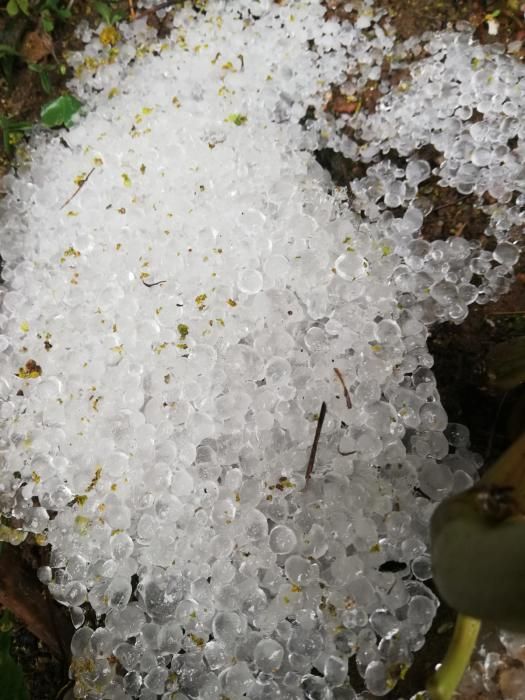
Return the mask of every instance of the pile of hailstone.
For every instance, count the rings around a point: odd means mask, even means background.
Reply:
[[[358,697],[348,682],[349,662],[356,665],[372,698],[388,694],[424,645],[439,602],[429,588],[428,522],[436,501],[471,484],[480,465],[463,426],[449,425],[439,398],[426,341],[431,323],[465,319],[470,304],[487,302],[508,289],[519,250],[516,244],[525,199],[524,132],[525,70],[498,50],[478,46],[467,31],[439,34],[399,45],[372,5],[359,5],[356,24],[324,21],[320,1],[210,0],[204,13],[185,5],[176,15],[172,36],[159,42],[143,19],[120,28],[124,40],[114,49],[81,27],[87,48],[70,58],[77,75],[72,87],[85,103],[85,111],[68,133],[35,135],[28,173],[7,178],[1,323],[2,512],[23,523],[15,539],[30,533],[51,545],[51,561],[37,573],[58,601],[69,608],[75,628],[72,670],[77,698],[322,699]],[[428,243],[418,236],[431,206],[417,190],[432,175],[431,167],[416,151],[428,143],[442,154],[439,181],[463,194],[492,195],[487,235],[496,238],[490,252],[460,237]],[[376,112],[334,119],[322,110],[331,84],[346,84],[350,92],[378,77],[384,57],[416,56],[405,92],[385,90]],[[352,183],[351,204],[315,161],[313,150],[327,145],[369,165],[365,177]],[[306,482],[306,466],[323,400],[328,405],[312,477]],[[97,616],[95,629],[83,621],[88,605]],[[384,158],[394,148],[406,166]],[[317,120],[304,122],[306,108],[315,108]]]

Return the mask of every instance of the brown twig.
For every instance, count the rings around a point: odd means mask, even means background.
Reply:
[[[145,282],[143,279],[141,280],[144,285],[149,288],[152,287],[159,285],[166,282],[166,280],[161,280],[153,283],[149,283]]]
[[[45,595],[44,588],[37,578],[34,571],[22,560],[19,548],[3,543],[0,555],[0,604],[12,612],[49,650],[58,659],[70,660],[70,643],[74,630],[72,625],[63,608],[58,608],[52,613],[49,605],[45,605]]]
[[[448,207],[453,206],[463,201],[469,197],[470,195],[469,194],[465,195],[464,195],[453,202],[446,203],[437,207],[433,208],[431,213],[435,212]]]
[[[60,688],[56,696],[55,700],[63,700],[71,689],[74,687],[75,683],[73,680],[68,680],[68,682]]]
[[[60,208],[60,210],[61,210],[70,203],[73,198],[77,195],[86,183],[93,172],[94,172],[95,168],[93,167],[88,173],[80,182],[77,188],[73,194],[68,198]]]
[[[334,367],[334,371],[336,375],[340,381],[342,385],[347,407],[348,409],[352,409],[352,403],[350,395],[341,372],[337,367]]]
[[[512,311],[490,312],[486,314],[489,316],[521,316],[525,315],[525,309],[523,310],[516,311]]]
[[[496,410],[496,414],[490,431],[488,440],[487,445],[485,451],[484,459],[485,463],[488,463],[491,455],[498,423],[505,403],[509,397],[511,391],[506,391],[503,395],[499,402]]]
[[[338,453],[342,456],[348,456],[356,453],[356,450],[353,450],[346,452],[341,451],[339,447],[338,448]]]
[[[182,4],[183,0],[167,0],[151,8],[146,9],[139,13],[135,12],[131,19],[134,21],[150,15],[154,14],[158,11],[171,7],[177,4]]]
[[[305,478],[307,483],[310,478],[314,468],[315,459],[319,440],[322,428],[326,414],[327,407],[325,402],[323,400],[321,407],[321,409],[318,420],[315,434],[307,466]]]

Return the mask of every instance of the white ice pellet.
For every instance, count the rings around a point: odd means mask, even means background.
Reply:
[[[85,112],[64,135],[35,134],[29,168],[6,178],[3,288],[0,317],[2,450],[5,462],[0,474],[1,512],[24,524],[8,541],[42,532],[51,546],[50,565],[39,567],[38,577],[71,612],[76,698],[233,698],[356,698],[346,674],[352,656],[372,696],[386,695],[423,643],[438,604],[425,583],[431,576],[426,529],[435,501],[474,482],[480,463],[468,450],[468,429],[446,421],[425,341],[432,323],[464,320],[472,303],[487,303],[507,290],[520,249],[525,187],[522,143],[525,69],[516,61],[473,41],[465,29],[397,42],[368,3],[355,24],[324,21],[325,7],[317,0],[294,4],[252,0],[210,0],[203,15],[187,4],[178,10],[172,34],[161,45],[144,19],[121,26],[125,41],[115,57],[85,25],[78,32],[90,44],[70,58],[79,75],[70,85],[86,104]],[[429,179],[473,197],[489,218],[486,234],[497,240],[493,253],[459,236],[427,243],[420,235],[433,206],[420,192]],[[339,83],[352,96],[379,78],[385,58],[417,55],[402,91],[385,84],[374,115],[361,110],[337,119],[325,112],[327,86]],[[363,176],[350,181],[350,191],[335,187],[312,153],[321,147],[330,147],[367,166]],[[311,476],[306,480],[306,466],[323,400],[328,407]],[[442,156],[434,171],[423,154],[430,145]],[[87,627],[86,599],[97,616],[96,630]],[[401,567],[396,574],[382,569],[388,561]],[[316,119],[302,121],[310,106]],[[498,201],[486,206],[484,191]]]

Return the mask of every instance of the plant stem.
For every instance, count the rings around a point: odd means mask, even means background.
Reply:
[[[305,478],[307,485],[310,478],[314,468],[316,454],[322,428],[323,424],[326,414],[327,407],[325,402],[323,401],[321,406],[321,410],[319,416],[316,428],[316,430],[307,466]]]
[[[478,637],[481,621],[458,613],[452,638],[443,662],[429,680],[427,684],[427,689],[432,700],[450,700],[461,680],[468,665]]]

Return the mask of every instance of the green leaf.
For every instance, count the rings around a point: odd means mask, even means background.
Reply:
[[[95,4],[95,8],[102,18],[104,22],[108,25],[112,25],[113,14],[111,8],[104,2],[98,0]]]
[[[32,126],[30,122],[11,122],[8,127],[10,131],[25,131],[29,130],[33,127]]]
[[[67,126],[71,125],[73,117],[80,109],[82,104],[77,98],[70,94],[66,94],[59,97],[46,104],[42,107],[40,115],[42,123],[46,126],[50,127]]]
[[[9,0],[6,7],[7,12],[9,16],[14,17],[19,13],[19,8],[18,4],[16,0]]]
[[[53,18],[49,10],[45,9],[41,12],[41,20],[43,29],[48,33],[52,33],[55,25]]]
[[[9,0],[6,7],[8,14],[12,17],[17,16],[20,11],[29,17],[29,0]]]
[[[68,7],[61,4],[61,0],[45,0],[44,4],[41,7],[41,9],[50,13],[62,20],[69,19],[71,16],[71,11]]]
[[[18,122],[9,117],[0,114],[0,129],[14,131],[21,131],[26,130],[31,128],[31,123],[26,121],[22,121]]]
[[[38,74],[40,79],[41,86],[44,92],[49,95],[52,91],[52,88],[48,68],[44,65],[36,64],[32,63],[28,63],[27,66],[30,70]]]
[[[0,43],[0,58],[7,56],[15,56],[19,55],[19,52],[12,46],[8,44],[6,44]]]
[[[48,95],[50,95],[52,91],[52,88],[50,78],[48,72],[45,71],[40,73],[40,80],[41,86],[44,92]]]
[[[14,142],[12,139],[22,132],[29,130],[32,125],[28,122],[17,122],[10,118],[0,114],[0,129],[2,133],[2,140],[5,152],[9,155],[12,151],[12,147]]]
[[[11,85],[13,75],[15,59],[15,56],[5,56],[0,59],[0,68],[9,86]]]
[[[125,12],[118,10],[113,10],[113,8],[105,2],[100,1],[102,0],[97,0],[95,3],[95,9],[99,14],[106,25],[111,26],[116,24],[126,17]]]
[[[525,432],[488,470],[477,483],[467,491],[449,497],[442,501],[433,512],[431,519],[431,550],[433,582],[440,595],[448,605],[464,615],[489,622],[503,629],[523,634],[525,630],[525,609],[523,605],[523,556],[525,537],[525,521],[522,515],[525,507]]]

